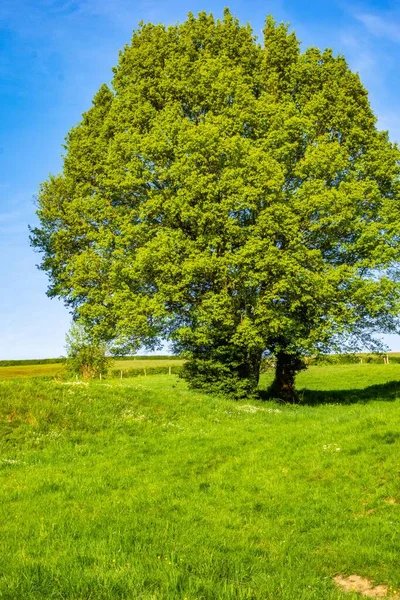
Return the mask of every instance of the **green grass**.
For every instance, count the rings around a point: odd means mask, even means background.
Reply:
[[[300,399],[303,404],[313,404],[336,403],[350,404],[354,402],[367,401],[374,399],[392,399],[398,396],[400,399],[400,364],[363,364],[335,365],[319,367],[313,366],[299,374],[296,381],[296,385],[300,391]],[[274,378],[272,371],[261,376],[260,387],[265,390]]]
[[[271,402],[234,401],[209,397],[188,391],[184,383],[173,376],[140,377],[124,381],[93,382],[88,385],[65,384],[37,379],[0,382],[0,599],[5,600],[88,600],[151,599],[354,600],[360,596],[337,591],[332,580],[335,574],[357,574],[399,590],[400,514],[400,405],[395,384],[388,383],[400,376],[400,366],[392,365],[314,367],[299,377],[299,387],[307,387],[301,406],[293,407]]]
[[[363,364],[334,365],[321,367],[311,367],[307,370],[302,372],[298,375],[297,382],[298,387],[324,391],[333,390],[342,390],[363,389],[393,381],[399,381],[399,391],[400,389],[400,364],[395,363],[386,365],[382,364]]]

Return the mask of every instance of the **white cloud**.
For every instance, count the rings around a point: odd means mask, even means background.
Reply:
[[[347,22],[345,29],[341,31],[340,39],[343,51],[352,69],[359,73],[362,81],[368,90],[372,107],[378,118],[378,128],[389,131],[390,138],[394,141],[400,141],[400,120],[397,109],[397,101],[395,93],[397,86],[393,78],[397,72],[397,66],[399,58],[400,26],[399,14],[387,11],[373,11],[353,6],[347,4],[344,9],[352,19]]]
[[[376,37],[385,38],[388,40],[396,42],[400,42],[400,25],[397,24],[399,18],[388,14],[384,16],[368,13],[360,13],[355,15],[355,18],[365,26],[369,33]]]
[[[377,58],[376,54],[366,41],[365,38],[359,35],[354,31],[349,29],[342,32],[340,36],[340,42],[345,51],[345,55],[353,70],[359,73],[362,78],[371,74],[371,72],[375,70],[377,63]]]

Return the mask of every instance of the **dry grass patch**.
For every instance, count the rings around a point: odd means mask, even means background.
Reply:
[[[341,575],[337,575],[334,579],[336,585],[344,591],[349,593],[352,592],[356,592],[366,597],[377,598],[383,598],[387,597],[388,591],[388,586],[384,585],[373,586],[370,580],[356,575],[351,575],[345,578]]]
[[[394,505],[398,503],[396,499],[392,497],[391,497],[384,499],[385,503]]]

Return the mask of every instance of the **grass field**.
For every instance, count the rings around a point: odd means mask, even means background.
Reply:
[[[12,366],[0,367],[0,380],[16,378],[48,377],[54,377],[65,371],[65,365],[58,363],[53,364],[31,365]]]
[[[383,365],[384,370],[379,369],[382,365],[365,364],[359,365],[335,365],[323,367],[318,367],[318,371],[312,371],[316,367],[311,367],[307,373],[311,372],[320,373],[319,378],[316,374],[312,379],[311,387],[323,390],[330,389],[325,387],[326,383],[330,386],[335,373],[349,373],[352,381],[357,382],[358,387],[365,387],[365,383],[369,376],[371,385],[394,379],[400,379],[400,364],[395,363]],[[61,363],[53,364],[31,365],[23,365],[0,367],[0,379],[43,377],[55,377],[65,372],[65,366]],[[113,360],[110,370],[122,370],[123,372],[133,369],[151,369],[159,367],[177,367],[183,364],[185,360],[177,359],[162,359],[143,359],[121,360]],[[307,385],[308,375],[301,373],[298,379],[300,386]],[[262,376],[262,382],[265,388],[265,382],[272,380],[272,372]],[[388,356],[398,356],[398,353],[392,353]],[[328,373],[328,380],[325,378]],[[378,371],[374,370],[378,366]]]
[[[181,359],[163,359],[141,360],[136,359],[134,360],[123,360],[119,361],[117,360],[113,362],[112,367],[114,369],[119,369],[123,370],[134,369],[148,368],[181,366],[185,361]]]
[[[65,372],[65,365],[58,363],[54,364],[34,365],[11,366],[0,367],[0,380],[14,378],[51,377],[55,377]],[[119,369],[123,371],[130,369],[141,369],[148,368],[178,366],[182,365],[184,361],[179,359],[173,360],[169,359],[151,360],[117,360],[112,363],[112,369]]]
[[[4,380],[0,384],[0,596],[1,600],[113,600],[126,599],[209,600],[213,599],[292,600],[354,600],[361,596],[336,589],[333,576],[356,574],[389,586],[391,598],[400,595],[399,553],[400,499],[400,383],[386,383],[400,377],[400,365],[351,365],[338,367],[315,367],[298,377],[305,405],[294,407],[271,402],[244,401],[236,402],[189,392],[184,383],[171,375],[84,384],[54,382],[37,379]]]
[[[336,365],[316,367],[311,367],[297,376],[296,384],[300,392],[300,397],[303,403],[317,404],[330,402],[347,404],[359,401],[366,401],[377,398],[387,398],[400,397],[400,364],[352,364],[348,365]],[[272,371],[261,376],[260,387],[265,390],[274,378]]]

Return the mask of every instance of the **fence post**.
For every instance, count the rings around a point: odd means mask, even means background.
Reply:
[[[144,375],[146,376],[147,375],[146,368],[144,368]]]
[[[102,379],[102,375],[100,372],[99,376],[100,382]]]
[[[171,366],[169,366],[169,375],[171,375]]]
[[[122,369],[120,372],[120,378],[122,381],[123,374]]]

